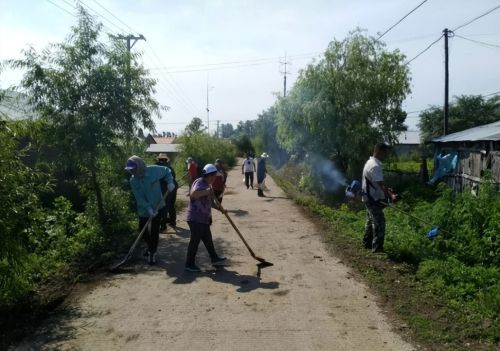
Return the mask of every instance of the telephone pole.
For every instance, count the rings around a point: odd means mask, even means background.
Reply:
[[[136,43],[138,40],[142,40],[146,41],[146,39],[141,33],[139,36],[135,36],[130,34],[126,36],[122,35],[113,36],[116,38],[122,40],[126,40],[127,49],[128,55],[127,65],[126,86],[128,94],[128,101],[130,104],[131,98],[130,74],[130,68],[131,60],[130,53],[132,48]],[[131,119],[131,116],[132,118],[130,109],[128,109],[128,114]]]
[[[284,87],[283,92],[283,96],[286,97],[286,86],[287,74],[290,74],[290,72],[287,72],[287,65],[291,63],[287,62],[287,54],[285,50],[285,57],[284,62],[279,62],[284,65],[284,71],[282,72],[284,76],[283,79],[283,83]]]
[[[443,30],[444,36],[445,61],[445,90],[444,113],[444,135],[448,135],[448,129],[449,107],[449,61],[448,40],[449,36],[453,35],[452,31],[446,28]]]
[[[216,135],[218,139],[220,135],[219,132],[219,124],[220,120],[217,120],[217,133],[216,131],[217,134]]]

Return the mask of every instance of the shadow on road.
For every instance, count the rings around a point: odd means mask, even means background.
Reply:
[[[145,248],[138,248],[134,257],[129,263],[122,267],[118,273],[125,274],[140,274],[149,271],[164,270],[169,277],[175,278],[173,284],[188,284],[194,282],[197,278],[207,277],[216,282],[234,285],[237,289],[236,292],[247,292],[258,289],[275,289],[279,288],[279,282],[262,282],[262,273],[263,267],[257,263],[255,275],[243,275],[232,269],[230,265],[216,268],[210,265],[210,261],[206,249],[202,243],[200,243],[197,256],[197,261],[203,272],[188,272],[184,270],[185,260],[187,250],[187,246],[190,233],[189,229],[181,227],[176,227],[174,234],[173,229],[169,228],[167,233],[161,234],[158,250],[158,263],[150,267],[146,262],[146,258],[141,256]],[[222,255],[232,257],[233,250],[229,242],[217,237],[217,233],[214,233],[214,242],[217,252]]]

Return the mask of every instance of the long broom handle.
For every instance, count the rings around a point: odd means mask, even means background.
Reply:
[[[253,251],[241,233],[235,224],[232,220],[230,216],[225,212],[223,212],[225,216],[228,220],[240,238],[241,239],[248,250],[250,252],[251,256],[255,258],[255,255]],[[219,206],[221,209],[222,207],[215,195],[214,194],[213,199],[217,206]]]

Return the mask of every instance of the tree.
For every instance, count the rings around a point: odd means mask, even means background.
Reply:
[[[59,160],[63,166],[79,169],[84,174],[83,187],[92,190],[95,195],[100,225],[105,226],[105,216],[99,177],[100,172],[99,161],[104,154],[111,153],[122,142],[133,137],[141,127],[154,130],[153,114],[158,116],[162,108],[153,97],[156,81],[147,76],[145,69],[137,62],[138,56],[128,53],[123,43],[114,39],[109,47],[97,41],[102,25],[95,22],[83,8],[79,7],[78,23],[64,43],[51,45],[39,54],[32,48],[26,51],[23,59],[10,62],[13,66],[27,70],[21,84],[45,125],[44,134],[47,144],[54,146],[61,156]]]
[[[190,123],[186,126],[185,131],[186,134],[189,135],[197,134],[202,132],[206,129],[201,119],[197,117],[194,117]]]
[[[370,153],[375,142],[384,140],[388,142],[395,141],[399,133],[407,128],[404,124],[406,116],[401,107],[403,100],[410,91],[409,80],[409,69],[404,63],[404,55],[397,50],[388,53],[384,44],[372,37],[368,37],[358,28],[342,41],[335,40],[330,43],[322,59],[318,63],[314,62],[301,72],[295,85],[288,96],[279,100],[278,107],[278,140],[289,152],[314,152],[334,161],[343,172],[359,173],[363,162]]]
[[[234,132],[234,128],[232,124],[230,123],[226,123],[228,124],[222,124],[221,127],[221,137],[224,138],[228,138],[232,136]]]
[[[288,158],[287,152],[277,143],[277,106],[273,105],[268,109],[260,114],[255,122],[255,132],[256,136],[253,143],[257,148],[259,152],[265,152],[271,155],[271,162],[278,167],[284,164]]]
[[[471,95],[469,96],[463,95],[455,98],[455,102],[450,105],[449,112],[449,123],[448,125],[449,133],[453,133],[500,120],[500,96],[496,96],[489,99],[484,99],[484,97],[479,95]],[[420,114],[419,128],[420,128],[423,141],[429,141],[433,138],[443,135],[443,125],[444,113],[442,107],[433,106]]]

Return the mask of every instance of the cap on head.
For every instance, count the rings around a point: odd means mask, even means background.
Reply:
[[[269,155],[268,154],[264,152],[264,153],[261,154],[261,158],[269,158]]]
[[[167,160],[168,162],[169,158],[166,153],[160,153],[157,157],[158,160]]]
[[[133,170],[137,168],[137,164],[132,160],[128,159],[126,163],[126,165],[124,169],[128,171],[129,171]]]
[[[225,164],[223,163],[225,162],[220,159],[216,159],[215,162],[215,164]]]
[[[204,166],[203,171],[203,176],[207,176],[211,174],[213,174],[217,172],[217,168],[212,164],[208,164]]]
[[[378,142],[374,147],[374,153],[377,153],[381,151],[387,151],[391,149],[391,146],[383,142]]]

